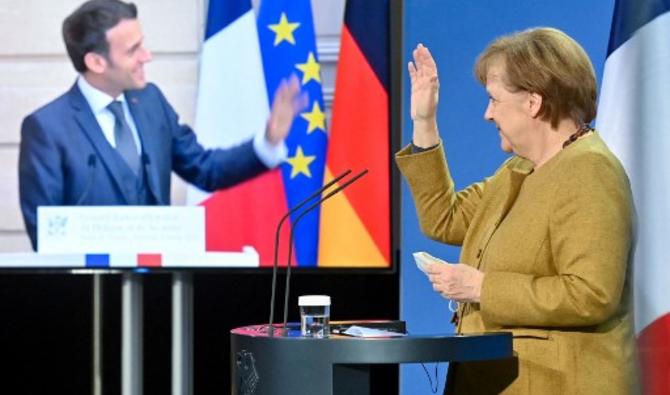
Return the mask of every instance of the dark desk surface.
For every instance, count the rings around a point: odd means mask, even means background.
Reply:
[[[279,353],[299,354],[317,352],[331,363],[350,364],[398,363],[444,361],[464,361],[508,358],[512,356],[512,333],[492,333],[459,335],[455,334],[411,335],[389,338],[364,338],[333,334],[327,338],[311,338],[301,337],[298,323],[290,323],[286,335],[276,332],[270,336],[267,325],[255,325],[237,328],[231,331],[231,339],[237,338],[238,342],[247,337],[260,346]]]
[[[267,325],[255,325],[237,328],[231,331],[231,360],[232,394],[272,395],[287,394],[348,394],[370,394],[369,370],[371,364],[388,364],[445,361],[471,361],[510,358],[513,354],[511,333],[413,335],[389,338],[361,338],[334,334],[326,338],[309,338],[300,336],[299,324],[290,323],[287,332],[275,331],[270,335]]]

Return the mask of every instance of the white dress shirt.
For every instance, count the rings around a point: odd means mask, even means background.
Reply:
[[[138,150],[138,155],[141,154],[141,145],[135,122],[129,110],[128,105],[123,94],[116,98],[114,98],[94,87],[81,76],[77,80],[77,84],[84,97],[88,103],[98,123],[101,128],[106,139],[112,147],[116,148],[116,144],[114,132],[115,118],[114,114],[106,107],[115,100],[121,101],[126,121],[132,133],[135,144]]]

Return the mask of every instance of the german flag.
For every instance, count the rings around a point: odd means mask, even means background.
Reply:
[[[390,221],[390,182],[389,169],[390,151],[389,92],[389,6],[387,0],[347,0],[335,89],[335,93],[328,148],[324,183],[328,182],[336,175],[349,168],[356,172],[367,167],[369,173],[357,186],[347,189],[324,205],[321,210],[319,253],[319,267],[389,267],[391,242]]]

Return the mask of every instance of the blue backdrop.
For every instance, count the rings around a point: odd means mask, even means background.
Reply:
[[[507,33],[537,26],[551,26],[562,30],[577,40],[585,49],[591,58],[600,82],[605,58],[614,0],[529,0],[507,1],[480,0],[476,1],[452,0],[404,0],[404,62],[410,61],[412,49],[420,42],[430,49],[438,64],[441,87],[438,115],[439,128],[457,187],[462,188],[491,174],[507,156],[500,150],[498,134],[494,127],[482,118],[488,100],[485,91],[474,78],[472,70],[476,57],[494,38]],[[415,267],[411,252],[423,250],[452,262],[458,261],[459,249],[428,240],[420,233],[414,204],[403,180],[401,211],[401,318],[406,320],[411,333],[424,334],[453,332],[453,326],[448,322],[451,316],[446,301],[434,293],[424,274]],[[407,395],[432,394],[427,376],[420,364],[408,364],[401,367],[401,393]],[[411,140],[411,121],[409,117],[409,84],[406,69],[403,75],[403,146]],[[442,393],[447,364],[440,364],[438,375],[439,384],[438,393]],[[434,364],[426,364],[435,387]]]

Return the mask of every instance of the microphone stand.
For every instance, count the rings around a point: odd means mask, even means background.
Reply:
[[[101,395],[103,386],[103,309],[104,305],[103,288],[103,275],[94,271],[92,275],[92,333],[93,337],[92,342],[92,362],[91,391],[93,395]],[[97,158],[95,154],[90,154],[87,159],[87,164],[88,176],[82,193],[74,205],[81,206],[86,200],[90,194],[95,176],[97,163]]]
[[[290,289],[291,261],[293,240],[294,238],[294,232],[297,227],[299,221],[308,213],[333,196],[337,194],[355,182],[369,171],[365,169],[345,182],[345,183],[333,190],[323,197],[309,206],[300,213],[293,223],[290,233],[289,241],[287,270],[285,288],[284,312],[282,329],[286,333],[288,308],[288,304]]]
[[[345,171],[313,193],[287,212],[280,220],[277,227],[275,236],[273,268],[272,280],[271,301],[268,329],[270,336],[272,336],[274,332],[274,311],[275,301],[278,264],[278,256],[280,231],[286,219],[288,219],[291,214],[298,210],[310,201],[317,197],[326,190],[346,176],[351,173],[351,170],[345,170]],[[290,254],[289,256],[289,269],[290,267]],[[291,246],[289,244],[289,252]]]

